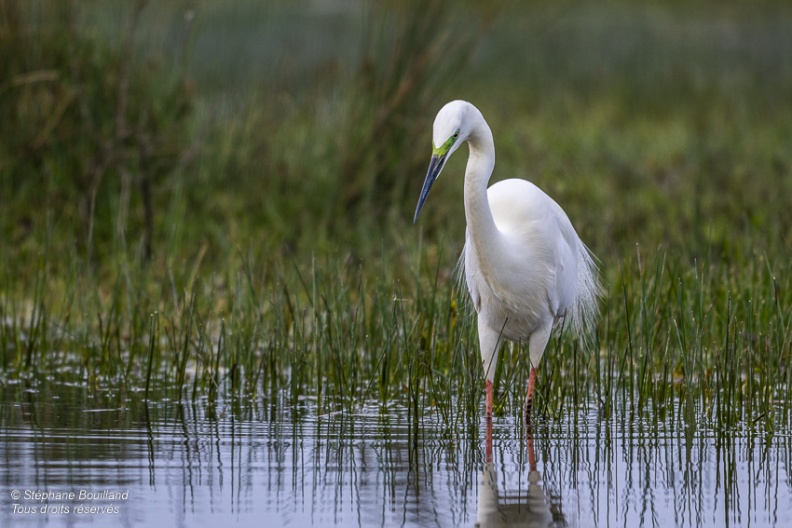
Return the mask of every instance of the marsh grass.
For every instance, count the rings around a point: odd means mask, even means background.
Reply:
[[[267,263],[246,259],[236,271],[195,280],[193,289],[174,296],[172,290],[151,288],[162,281],[152,269],[119,269],[121,277],[106,294],[85,295],[87,279],[76,273],[63,286],[64,295],[44,294],[51,279],[45,260],[37,274],[38,286],[29,306],[3,296],[0,341],[4,379],[59,380],[98,390],[159,396],[185,402],[201,399],[298,406],[307,399],[314,401],[319,413],[356,408],[363,403],[404,406],[417,427],[428,415],[440,419],[450,433],[480,419],[483,382],[472,310],[455,280],[444,278],[438,265],[420,265],[413,276],[393,280],[392,262],[373,263],[385,276],[371,278],[364,261],[326,257],[302,266],[296,262],[277,270],[266,270]],[[648,255],[638,252],[621,266],[619,281],[603,303],[603,319],[591,343],[560,333],[552,340],[541,365],[536,409],[540,416],[555,417],[598,410],[606,417],[621,413],[635,420],[668,419],[684,424],[707,424],[717,428],[790,426],[789,364],[792,329],[788,293],[778,286],[778,276],[789,276],[788,263],[779,269],[760,255],[755,266],[741,270],[717,265],[685,262],[661,250]],[[496,413],[520,414],[529,369],[521,346],[505,345],[496,387]],[[171,268],[166,273],[174,283],[189,280]],[[4,285],[14,279],[3,273]]]
[[[0,210],[5,243],[0,252],[0,376],[4,384],[62,382],[123,397],[260,406],[275,414],[309,405],[321,415],[372,403],[405,408],[415,432],[428,416],[443,423],[449,436],[480,420],[483,386],[474,315],[452,269],[463,238],[460,157],[452,160],[431,199],[431,215],[414,227],[409,222],[430,144],[431,119],[441,93],[480,100],[496,136],[499,160],[495,178],[521,173],[545,189],[561,203],[601,261],[606,292],[596,333],[585,340],[559,331],[540,365],[536,412],[548,419],[598,410],[602,416],[721,428],[790,426],[792,311],[789,234],[792,221],[786,198],[790,192],[789,101],[776,96],[792,85],[788,39],[776,23],[790,14],[780,7],[751,20],[766,32],[744,29],[731,11],[716,11],[716,20],[733,24],[745,51],[732,63],[706,13],[685,13],[702,32],[678,30],[674,8],[610,6],[587,26],[587,12],[556,18],[544,7],[482,14],[482,46],[475,31],[448,49],[452,60],[438,52],[464,24],[443,14],[439,0],[425,21],[412,3],[369,15],[391,30],[359,54],[336,75],[324,70],[309,87],[260,83],[226,101],[213,89],[199,97],[189,129],[201,146],[195,166],[181,164],[153,187],[156,211],[150,259],[140,259],[147,234],[118,228],[117,214],[89,253],[69,217],[56,212],[62,204],[48,186],[40,200],[49,205],[41,218],[16,215],[21,203]],[[497,414],[520,414],[529,367],[523,348],[506,345],[499,366],[495,405]],[[531,41],[524,54],[500,61],[485,60],[521,36]],[[773,84],[755,82],[757,49],[776,73]],[[200,50],[203,37],[223,42],[224,23],[191,41]],[[251,26],[224,3],[212,14]],[[127,202],[108,188],[107,209]],[[618,32],[637,18],[643,30]],[[663,47],[670,40],[690,55]],[[465,74],[448,67],[469,62]],[[403,23],[388,26],[391,15]]]

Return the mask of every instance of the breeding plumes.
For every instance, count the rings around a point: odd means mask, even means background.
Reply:
[[[505,339],[519,343],[528,343],[530,367],[524,419],[530,419],[537,368],[554,327],[567,317],[572,321],[568,326],[585,335],[593,323],[601,290],[593,256],[580,239],[564,211],[555,201],[532,183],[521,179],[507,179],[487,188],[495,163],[493,133],[479,110],[467,101],[451,101],[439,111],[433,125],[433,153],[414,216],[416,222],[430,190],[450,156],[466,141],[469,145],[469,155],[464,182],[464,204],[467,227],[465,244],[461,259],[469,292],[477,314],[480,351],[486,379],[486,415],[492,416],[492,390],[500,343]]]

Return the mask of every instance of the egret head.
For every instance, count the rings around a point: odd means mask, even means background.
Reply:
[[[474,107],[469,103],[462,101],[454,101],[447,103],[438,113],[433,124],[433,148],[431,160],[415,212],[414,219],[415,223],[432,186],[442,170],[447,160],[459,146],[467,140],[470,132],[467,116],[470,109]]]

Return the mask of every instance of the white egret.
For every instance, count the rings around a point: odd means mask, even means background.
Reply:
[[[594,258],[577,234],[566,214],[556,202],[532,183],[521,179],[510,179],[498,182],[487,188],[495,163],[493,135],[481,112],[468,101],[452,101],[444,106],[436,116],[433,128],[433,153],[414,216],[416,221],[431,188],[450,157],[464,141],[470,145],[464,184],[464,206],[467,225],[465,244],[461,258],[469,292],[477,314],[480,350],[486,381],[486,415],[491,418],[493,384],[500,344],[504,338],[517,343],[528,343],[530,367],[525,407],[525,420],[530,419],[537,368],[554,327],[568,315],[575,331],[584,335],[593,323],[601,290]]]

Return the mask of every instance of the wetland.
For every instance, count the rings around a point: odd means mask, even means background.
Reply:
[[[224,1],[164,2],[0,0],[0,459],[0,526],[724,526],[779,527],[792,525],[792,263],[792,10],[786,2],[680,4],[676,2],[460,2]],[[554,333],[540,365],[530,430],[520,420],[529,368],[525,350],[505,344],[498,364],[493,421],[487,422],[475,316],[455,269],[465,232],[462,198],[463,156],[450,160],[418,226],[411,220],[431,152],[431,119],[445,101],[470,99],[486,114],[498,148],[493,181],[518,176],[532,181],[560,203],[597,259],[605,291],[590,341]]]

